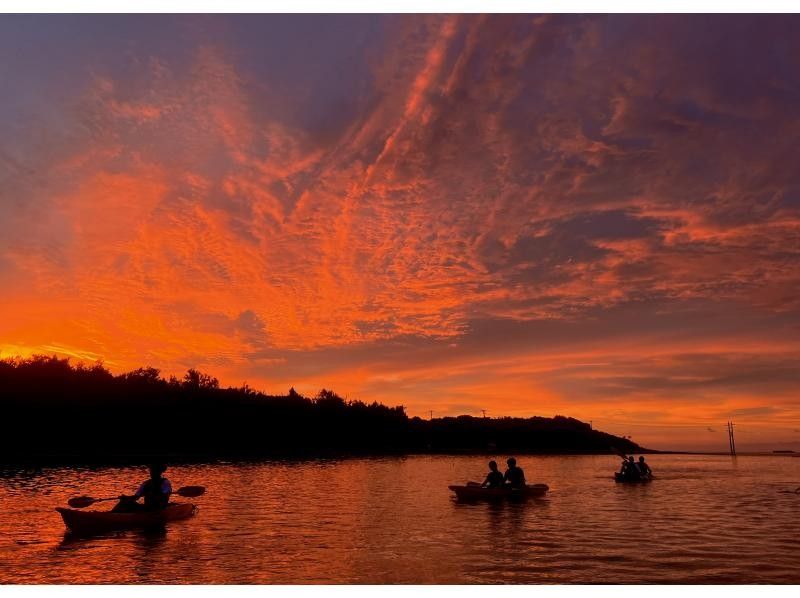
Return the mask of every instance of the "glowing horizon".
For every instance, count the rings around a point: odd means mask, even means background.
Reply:
[[[197,367],[230,386],[246,382],[267,392],[335,390],[343,396],[406,406],[408,414],[568,415],[657,449],[726,448],[725,421],[739,422],[737,446],[800,450],[800,180],[792,150],[799,146],[800,42],[793,31],[798,16],[568,16],[373,15],[109,16],[38,15],[0,18],[0,317],[0,356],[53,354],[103,362],[115,373],[143,366],[158,367],[166,376]]]

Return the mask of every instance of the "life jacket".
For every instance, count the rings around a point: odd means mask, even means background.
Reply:
[[[503,474],[499,471],[492,471],[487,475],[488,487],[490,488],[494,488],[503,486],[504,480]]]
[[[156,482],[151,478],[147,480],[141,485],[140,492],[143,497],[145,506],[151,508],[162,508],[166,507],[169,501],[169,496],[171,492],[171,484],[166,478],[160,477]]]

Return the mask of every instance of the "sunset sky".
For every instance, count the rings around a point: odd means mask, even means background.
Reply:
[[[740,448],[800,448],[800,16],[266,16],[6,16],[0,17],[0,355],[45,353],[103,362],[115,373],[150,364],[169,376],[195,367],[217,376],[223,385],[247,384],[274,393],[332,388],[350,398],[405,405],[409,414],[569,415],[655,448],[726,450],[725,421],[736,421]]]

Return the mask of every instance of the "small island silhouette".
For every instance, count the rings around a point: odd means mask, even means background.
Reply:
[[[162,378],[159,370],[148,366],[115,376],[100,363],[88,365],[53,356],[37,355],[27,358],[0,359],[0,413],[6,425],[0,437],[0,464],[35,466],[48,464],[137,463],[156,457],[177,461],[221,460],[352,455],[428,453],[550,453],[630,453],[647,451],[628,439],[595,430],[588,424],[569,417],[493,418],[463,416],[426,419],[407,416],[404,407],[344,399],[331,390],[323,389],[314,397],[304,397],[292,389],[285,395],[267,395],[248,386],[221,388],[217,378],[190,368],[183,378]]]

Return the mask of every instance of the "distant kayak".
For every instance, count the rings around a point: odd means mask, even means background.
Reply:
[[[546,484],[532,484],[520,489],[504,488],[485,488],[478,485],[452,485],[448,488],[454,492],[459,500],[464,500],[498,499],[509,498],[524,498],[542,496],[550,489]]]
[[[618,472],[615,472],[614,477],[615,481],[619,483],[644,483],[652,481],[652,476],[647,476],[635,478],[624,477],[623,475]]]
[[[196,506],[190,503],[173,503],[161,510],[127,513],[120,513],[108,511],[85,511],[58,507],[56,509],[62,517],[66,526],[75,533],[101,533],[106,531],[147,528],[160,526],[168,522],[189,518],[196,512]]]

